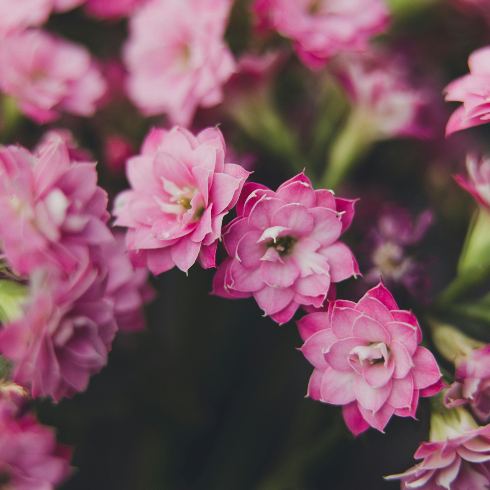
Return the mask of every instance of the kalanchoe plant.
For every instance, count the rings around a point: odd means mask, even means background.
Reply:
[[[468,413],[462,408],[445,411],[442,415],[436,412],[432,414],[431,423],[430,442],[424,442],[415,453],[415,459],[424,459],[421,463],[401,474],[387,477],[387,479],[400,479],[402,483],[401,488],[405,490],[416,488],[423,490],[436,490],[485,489],[490,485],[490,426],[479,427]]]
[[[235,206],[244,183],[249,173],[238,165],[225,163],[226,146],[219,128],[208,128],[195,136],[187,130],[177,126],[171,130],[153,129],[144,141],[140,154],[128,160],[127,173],[132,189],[121,193],[116,199],[114,213],[117,218],[115,225],[128,227],[127,246],[134,264],[147,266],[156,275],[176,266],[186,272],[198,259],[203,268],[215,267],[217,241],[220,236],[223,217]]]
[[[399,309],[390,292],[381,283],[372,289],[357,303],[341,300],[330,303],[328,312],[314,313],[303,317],[297,324],[305,343],[301,350],[315,368],[309,383],[308,394],[311,398],[343,407],[343,415],[349,429],[356,435],[364,431],[371,426],[382,432],[393,414],[405,417],[415,417],[420,396],[431,396],[442,390],[441,374],[432,353],[420,344],[422,335],[417,319],[411,312]]]
[[[221,264],[214,280],[214,294],[230,298],[248,297],[253,295],[264,312],[280,324],[290,320],[300,305],[311,305],[316,308],[322,307],[327,297],[331,284],[359,274],[357,263],[350,249],[337,239],[349,226],[353,218],[355,200],[336,198],[332,192],[327,190],[314,190],[310,181],[303,172],[282,184],[275,192],[259,184],[250,183],[245,186],[237,206],[238,217],[223,229],[223,243],[230,257]]]
[[[384,31],[388,22],[388,10],[382,0],[357,0],[348,2],[327,0],[257,0],[253,5],[253,11],[257,18],[260,28],[268,27],[276,30],[284,36],[294,41],[294,49],[302,61],[312,69],[318,69],[324,66],[335,54],[343,52],[356,52],[368,49],[369,40],[376,35]]]

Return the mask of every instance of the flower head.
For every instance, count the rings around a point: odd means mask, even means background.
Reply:
[[[426,138],[432,136],[433,131],[424,119],[432,97],[427,89],[416,88],[411,82],[406,60],[381,51],[373,51],[367,54],[347,55],[339,59],[336,70],[336,74],[352,102],[353,110],[359,117],[363,117],[366,121],[366,131],[372,131],[374,139],[379,139],[403,136]]]
[[[112,241],[113,237],[106,224],[108,217],[107,208],[107,194],[97,184],[97,174],[94,163],[71,161],[66,139],[53,133],[38,149],[37,153],[33,155],[22,147],[0,147],[0,234],[3,252],[8,256],[9,263],[20,273],[27,275],[36,267],[47,263],[56,264],[68,271],[77,267],[78,256],[74,249],[80,246],[86,247]]]
[[[388,20],[388,9],[381,0],[257,0],[252,7],[261,27],[270,27],[294,41],[294,48],[301,60],[312,69],[318,69],[325,65],[332,56],[341,52],[354,52],[367,50],[369,39],[385,30]]]
[[[121,193],[116,199],[114,213],[117,217],[115,225],[128,227],[127,242],[134,263],[147,265],[155,275],[177,266],[185,272],[197,259],[203,267],[214,267],[217,241],[221,233],[221,225],[223,218],[236,203],[249,172],[237,165],[224,163],[225,145],[221,132],[216,128],[208,128],[195,136],[185,129],[175,126],[171,131],[155,129],[150,132],[142,146],[141,154],[128,160],[127,173],[132,189]]]
[[[407,209],[396,206],[390,206],[385,208],[379,216],[376,227],[370,230],[366,242],[370,257],[370,267],[363,280],[372,285],[377,284],[381,275],[386,284],[402,285],[412,294],[418,296],[425,295],[430,284],[430,280],[425,270],[424,266],[407,253],[407,249],[421,241],[433,221],[433,213],[429,210],[423,211],[414,222]]]
[[[96,103],[105,92],[106,84],[90,55],[83,47],[53,36],[39,29],[30,29],[19,33],[11,34],[3,38],[0,43],[0,89],[6,94],[16,99],[20,110],[39,124],[54,121],[63,112],[86,116],[92,115],[96,109]]]
[[[95,256],[89,260],[86,254],[80,254],[77,271],[68,275],[55,268],[43,269],[39,267],[31,277],[31,294],[25,305],[24,314],[19,320],[6,323],[0,331],[0,352],[14,362],[13,378],[17,383],[29,387],[33,397],[50,395],[56,401],[65,396],[71,397],[78,391],[83,391],[87,388],[90,376],[100,371],[107,362],[107,358],[117,327],[114,317],[113,300],[104,296],[107,277],[107,268]]]
[[[308,178],[302,173],[281,185],[276,192],[258,184],[247,183],[237,206],[238,217],[223,229],[223,243],[230,257],[222,264],[214,280],[214,293],[229,298],[254,296],[261,308],[277,322],[282,323],[289,321],[300,305],[312,305],[317,308],[323,305],[332,283],[341,281],[359,273],[356,260],[348,247],[337,240],[340,235],[350,224],[354,214],[354,201],[337,198],[328,190],[314,190]]]
[[[460,130],[486,123],[490,118],[490,46],[486,46],[476,51],[471,54],[468,61],[470,73],[451,82],[445,89],[447,101],[458,101],[463,102],[463,105],[457,108],[451,116],[447,124],[446,131],[447,135]]]
[[[235,63],[231,53],[224,43],[223,37],[231,4],[231,0],[149,0],[130,19],[130,36],[124,48],[123,58],[129,72],[128,91],[130,98],[145,115],[166,113],[172,122],[189,126],[198,106],[211,107],[221,102],[223,97],[221,86],[226,82],[234,70]]]
[[[488,420],[490,416],[490,345],[474,350],[468,350],[465,355],[455,360],[456,366],[455,381],[446,392],[444,399],[446,406],[452,407],[468,403],[476,417],[483,422]]]
[[[349,429],[356,435],[364,431],[370,426],[382,431],[393,414],[405,417],[415,417],[419,396],[431,396],[442,389],[441,374],[434,358],[430,351],[418,345],[423,337],[416,318],[410,311],[399,310],[390,292],[381,284],[368,291],[357,304],[349,301],[339,300],[331,303],[328,312],[314,313],[306,316],[297,323],[305,343],[301,350],[315,368],[308,387],[308,396],[326,403],[343,406],[343,415]]]
[[[444,414],[434,413],[431,418],[431,431],[430,442],[424,442],[417,450],[414,457],[423,461],[402,474],[386,477],[387,480],[400,479],[402,483],[402,490],[414,489],[427,490],[445,490],[479,489],[488,488],[490,484],[490,426],[479,427],[467,412],[460,408]]]
[[[66,479],[72,471],[70,464],[72,450],[68,447],[58,443],[55,438],[54,432],[51,428],[41,425],[34,416],[21,410],[15,409],[16,403],[11,397],[13,389],[18,391],[22,388],[11,384],[6,387],[2,386],[0,390],[0,484],[5,488],[19,490],[26,490],[41,489],[52,490]]]

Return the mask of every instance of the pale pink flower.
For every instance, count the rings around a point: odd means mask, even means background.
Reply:
[[[10,402],[2,392],[0,399],[0,483],[4,489],[21,490],[53,490],[69,476],[72,470],[70,464],[72,449],[56,441],[54,432],[51,428],[41,425],[33,415],[18,413],[5,408],[5,403],[10,407]]]
[[[446,392],[444,399],[446,406],[452,407],[468,403],[476,417],[482,422],[487,421],[490,416],[490,344],[485,347],[468,352],[464,358],[457,361],[457,365],[454,377],[455,381]]]
[[[41,30],[31,29],[3,37],[0,41],[0,90],[17,100],[19,108],[22,112],[38,123],[50,122],[58,118],[61,112],[67,112],[78,115],[90,116],[96,111],[96,103],[104,93],[106,84],[89,53],[84,47],[53,36]]]
[[[223,37],[231,4],[231,0],[150,0],[131,17],[129,26],[130,36],[124,48],[123,57],[129,72],[128,91],[130,98],[145,115],[166,113],[172,122],[188,126],[191,122],[198,106],[209,107],[217,105],[223,100],[222,86],[234,71],[235,64],[231,53],[223,41]]]
[[[480,160],[477,155],[473,154],[467,155],[466,164],[468,174],[468,178],[466,178],[462,175],[456,175],[455,179],[459,185],[471,194],[472,194],[479,204],[488,210],[490,209],[490,159],[485,157]]]
[[[155,298],[155,292],[148,283],[148,268],[134,268],[127,254],[124,234],[118,231],[115,235],[115,241],[101,246],[102,259],[108,269],[108,279],[104,297],[113,301],[114,315],[120,331],[129,332],[145,329],[145,321],[143,309],[143,305]]]
[[[382,0],[257,0],[253,5],[252,9],[262,27],[269,27],[294,41],[294,48],[301,60],[312,69],[317,69],[323,67],[331,57],[340,52],[355,52],[367,50],[369,41],[374,36],[384,31],[388,22],[388,9]]]
[[[436,413],[431,416],[431,433],[430,442],[423,442],[413,457],[424,460],[402,474],[385,477],[389,480],[400,479],[402,490],[416,489],[425,490],[480,490],[490,487],[490,426],[479,427],[467,412],[461,409],[449,419],[447,414],[442,416]]]
[[[432,136],[433,128],[429,127],[430,121],[425,120],[433,98],[427,88],[415,88],[410,80],[410,74],[405,60],[387,52],[373,51],[367,54],[346,56],[339,58],[335,72],[352,103],[352,109],[361,118],[365,120],[365,131],[373,133],[374,139],[379,139],[403,136],[426,138]]]
[[[0,352],[14,363],[12,378],[17,383],[29,387],[33,397],[50,396],[57,401],[65,396],[70,397],[79,391],[83,391],[87,388],[90,376],[100,371],[107,362],[107,358],[117,327],[114,317],[114,300],[105,296],[108,270],[99,253],[89,256],[80,247],[77,269],[68,275],[55,268],[37,268],[31,276],[30,295],[24,306],[25,312],[21,318],[5,324],[0,331]]]
[[[351,223],[354,212],[354,201],[334,197],[333,192],[326,190],[314,190],[308,178],[302,173],[284,183],[274,192],[261,184],[247,183],[237,205],[238,217],[223,229],[223,243],[230,257],[221,265],[214,279],[214,294],[230,298],[248,297],[253,295],[264,312],[280,324],[290,320],[300,305],[312,305],[317,308],[323,305],[332,283],[341,281],[359,273],[356,260],[348,247],[337,240],[340,235]]]
[[[88,15],[102,19],[115,19],[126,16],[131,15],[136,8],[143,4],[147,0],[86,0],[84,8]]]
[[[204,268],[215,267],[216,242],[220,236],[223,217],[235,206],[244,183],[249,173],[237,165],[224,163],[225,145],[221,132],[216,128],[208,128],[195,136],[183,128],[175,127],[171,130],[153,129],[143,143],[141,154],[127,161],[127,176],[132,189],[121,192],[116,199],[114,213],[117,218],[115,225],[128,227],[127,242],[128,249],[135,265],[146,265],[155,275],[170,269],[175,265],[185,272],[197,259]]]
[[[59,136],[54,135],[39,147],[38,152],[34,155],[20,146],[0,147],[0,233],[2,248],[10,263],[19,273],[27,275],[38,265],[55,264],[67,270],[73,270],[78,264],[78,248],[92,246],[114,240],[106,224],[109,215],[106,209],[108,199],[106,192],[97,186],[97,174],[94,163],[71,162],[66,142]]]
[[[411,312],[399,309],[390,292],[381,284],[368,291],[357,304],[349,301],[339,300],[331,303],[328,312],[313,313],[302,318],[298,323],[301,336],[306,341],[301,350],[315,368],[309,382],[308,397],[327,403],[343,406],[343,416],[349,428],[356,436],[371,426],[382,431],[393,414],[405,417],[415,417],[419,396],[431,396],[442,389],[441,374],[433,355],[429,350],[418,345],[423,337],[416,318]]]
[[[4,37],[7,33],[24,29],[31,26],[38,26],[44,23],[48,18],[52,9],[53,0],[17,0],[13,2],[9,0],[0,0],[0,36]]]
[[[464,129],[486,123],[490,120],[490,46],[486,46],[475,51],[471,54],[468,61],[470,73],[451,82],[445,89],[447,101],[459,101],[464,103],[454,111],[447,124],[446,131],[446,135]]]

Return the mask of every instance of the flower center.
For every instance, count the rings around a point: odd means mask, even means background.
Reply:
[[[371,365],[376,364],[383,362],[386,366],[390,358],[390,353],[389,349],[383,341],[379,343],[372,343],[366,346],[357,346],[353,348],[349,354],[349,357],[356,358],[358,359],[361,365],[365,362]]]
[[[272,240],[266,243],[267,247],[274,247],[281,256],[287,255],[291,253],[293,249],[295,244],[299,240],[291,235],[286,236],[278,237],[274,240]]]

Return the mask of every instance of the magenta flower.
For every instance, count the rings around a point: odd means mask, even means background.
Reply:
[[[37,154],[33,155],[24,148],[15,146],[0,147],[0,233],[3,251],[8,257],[10,263],[19,273],[27,275],[37,266],[48,264],[55,264],[67,270],[73,270],[77,265],[80,245],[85,248],[114,240],[106,224],[109,216],[106,209],[107,203],[107,194],[97,184],[97,174],[94,163],[70,162],[69,151],[63,137],[53,135],[39,147]]]
[[[365,120],[364,127],[365,131],[372,134],[372,139],[380,139],[396,137],[410,137],[427,138],[432,136],[434,128],[430,127],[432,120],[426,120],[433,97],[427,88],[416,88],[411,81],[406,59],[393,53],[378,51],[372,51],[366,54],[340,57],[335,72],[351,101],[353,112],[361,119]]]
[[[381,276],[387,285],[399,285],[407,289],[411,294],[422,298],[426,295],[431,282],[423,263],[418,261],[410,255],[408,249],[420,242],[433,222],[433,213],[429,210],[424,211],[414,221],[406,208],[391,205],[384,208],[377,220],[377,226],[368,233],[364,242],[369,255],[369,267],[363,279],[370,286],[378,283]]]
[[[130,332],[145,329],[145,320],[142,306],[155,298],[155,292],[147,282],[149,272],[147,268],[141,268],[135,269],[131,263],[127,254],[124,235],[120,232],[115,234],[115,241],[101,245],[102,259],[108,269],[108,277],[105,298],[113,301],[114,315],[120,331]]]
[[[490,487],[490,426],[478,427],[469,414],[461,409],[449,417],[446,413],[442,416],[434,413],[431,418],[431,442],[423,442],[413,457],[424,460],[402,474],[385,477],[389,480],[400,479],[402,483],[402,490],[414,489],[427,490],[478,490]]]
[[[302,173],[284,183],[275,192],[259,184],[247,183],[237,205],[237,218],[223,229],[223,243],[230,257],[224,261],[214,279],[214,294],[230,298],[248,297],[253,295],[264,312],[280,324],[290,320],[300,305],[312,305],[317,308],[321,307],[329,291],[331,284],[359,274],[357,263],[349,248],[337,240],[340,235],[351,223],[354,213],[354,201],[334,197],[333,192],[326,190],[314,191],[308,178]]]
[[[90,55],[83,47],[53,36],[41,30],[31,29],[3,37],[0,42],[0,90],[18,101],[19,110],[39,124],[50,122],[58,118],[61,112],[67,112],[78,115],[90,116],[96,111],[96,103],[105,92],[106,84]]]
[[[56,441],[54,431],[50,428],[42,425],[30,414],[24,414],[11,410],[11,403],[2,389],[0,397],[0,480],[3,487],[14,490],[53,490],[69,476],[72,470],[70,464],[72,450]]]
[[[455,179],[460,186],[473,195],[477,202],[486,209],[490,210],[490,158],[482,158],[480,161],[477,156],[473,154],[468,154],[466,161],[466,165],[469,179],[467,179],[462,175],[456,175]]]
[[[303,317],[298,323],[300,333],[305,342],[301,350],[305,356],[315,368],[309,382],[308,397],[328,403],[343,406],[343,416],[348,427],[356,436],[371,426],[382,431],[393,414],[404,417],[408,416],[415,417],[419,396],[431,396],[442,389],[441,374],[432,353],[419,345],[422,335],[417,320],[411,312],[399,309],[390,292],[381,284],[368,291],[357,304],[349,301],[339,300],[331,303],[328,312],[314,313]]]
[[[222,87],[233,72],[235,64],[231,53],[224,43],[223,38],[231,5],[231,0],[149,0],[130,19],[130,36],[124,48],[123,57],[129,72],[128,91],[130,98],[145,115],[166,113],[172,122],[188,126],[191,122],[198,106],[213,107],[223,100]]]
[[[486,46],[473,52],[470,56],[468,61],[470,73],[453,81],[445,88],[447,101],[458,101],[463,102],[463,105],[457,108],[451,116],[447,124],[446,131],[446,135],[464,129],[486,123],[490,120],[490,46]]]
[[[134,265],[146,265],[155,275],[170,269],[175,265],[185,272],[197,261],[205,268],[214,267],[217,241],[221,234],[222,219],[236,203],[249,172],[237,165],[224,163],[225,145],[221,132],[216,128],[208,128],[194,136],[186,129],[175,127],[170,131],[154,128],[143,143],[141,154],[128,160],[127,167],[127,176],[132,188],[119,194],[115,203],[116,226],[128,226],[127,243]]]
[[[96,255],[90,258],[82,251],[79,255],[78,269],[68,276],[55,268],[46,269],[38,268],[31,277],[31,295],[25,307],[25,315],[18,320],[7,323],[0,331],[0,352],[14,363],[13,378],[16,383],[29,387],[33,397],[50,395],[56,402],[65,396],[70,397],[79,391],[83,391],[87,388],[90,376],[100,371],[107,362],[107,358],[117,327],[114,317],[114,304],[112,299],[105,297],[107,268]]]
[[[465,404],[469,404],[473,412],[478,419],[483,422],[487,421],[490,416],[490,344],[480,349],[469,351],[462,360],[457,361],[457,366],[455,374],[455,381],[446,392],[444,399],[446,406],[451,407]]]
[[[294,41],[294,48],[303,63],[313,69],[317,69],[323,67],[333,55],[342,52],[354,52],[367,50],[369,41],[374,36],[384,31],[388,22],[388,9],[382,0],[257,0],[252,7],[261,27],[269,27]]]

